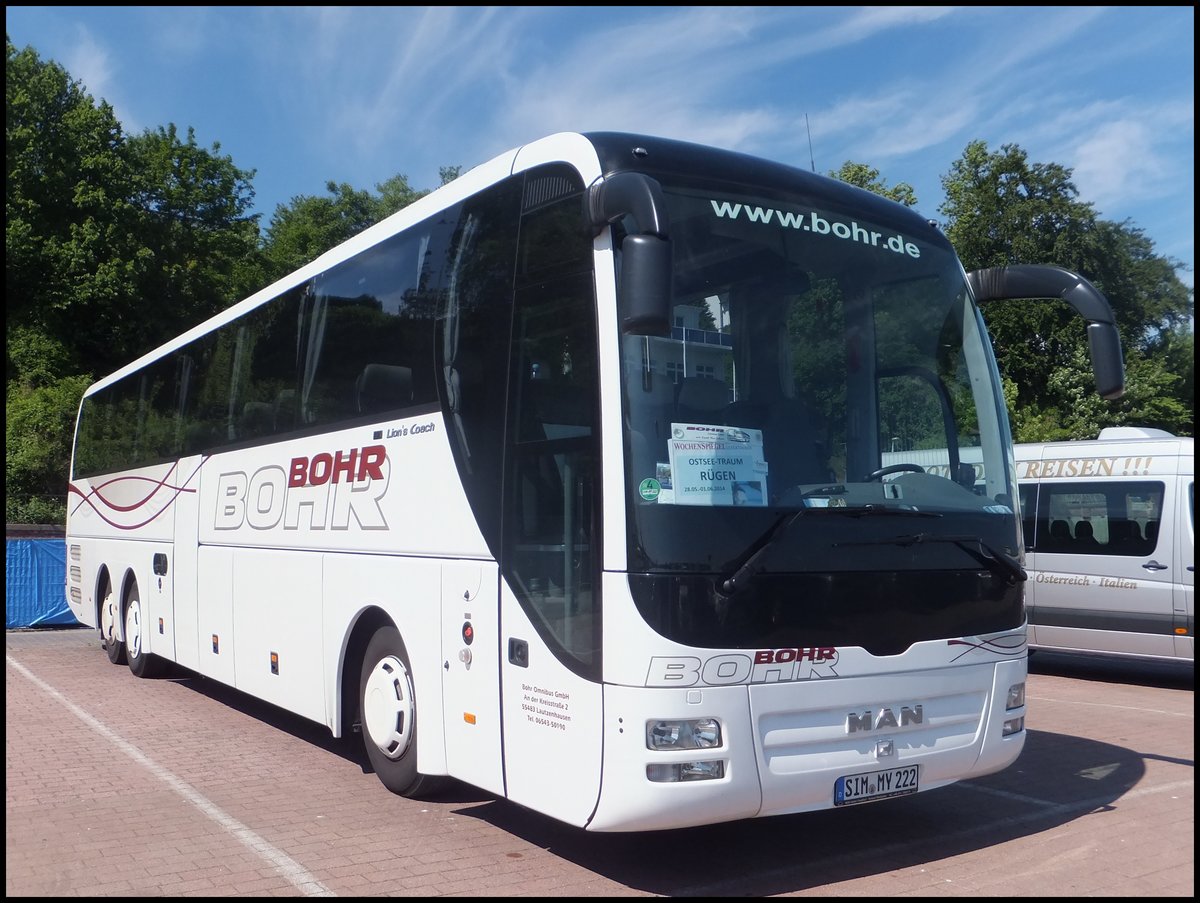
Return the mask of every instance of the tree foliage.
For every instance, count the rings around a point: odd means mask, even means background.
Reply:
[[[376,206],[368,192],[354,189],[348,183],[337,184],[331,181],[327,183],[328,197],[295,196],[289,205],[278,205],[267,229],[265,255],[272,281],[308,263],[330,248],[351,237],[376,221]]]
[[[376,194],[356,189],[345,183],[326,182],[327,197],[295,196],[288,205],[278,205],[267,229],[264,252],[266,283],[283,277],[371,225],[408,206],[430,192],[413,188],[404,174],[398,174],[375,186]],[[442,167],[439,172],[442,185],[457,178],[462,167]]]
[[[915,192],[910,184],[903,182],[889,187],[878,170],[863,163],[846,160],[838,170],[829,172],[830,176],[836,179],[880,195],[909,207],[915,206],[917,202]]]
[[[136,300],[136,275],[144,264],[137,238],[136,212],[130,202],[134,173],[122,152],[123,134],[110,106],[94,103],[60,66],[42,63],[29,47],[19,52],[6,41],[6,296],[7,380],[20,376],[13,360],[31,358],[21,340],[39,336],[49,343],[62,339],[51,370],[43,364],[24,376],[42,381],[89,369],[86,344],[104,344],[127,306]],[[75,323],[89,322],[88,336],[72,335]]]
[[[946,199],[939,211],[948,217],[946,232],[967,269],[1023,263],[1053,263],[1084,276],[1110,300],[1122,339],[1127,375],[1126,397],[1108,403],[1093,395],[1084,323],[1067,303],[1055,300],[990,302],[983,311],[1002,373],[1017,387],[1008,411],[1017,441],[1095,437],[1103,426],[1129,424],[1159,427],[1186,436],[1195,432],[1190,362],[1185,376],[1181,351],[1193,309],[1193,293],[1178,277],[1179,262],[1156,255],[1151,241],[1133,225],[1100,220],[1091,204],[1078,201],[1070,170],[1056,164],[1030,163],[1024,150],[1012,144],[991,153],[983,141],[972,142],[942,180]]]
[[[49,494],[61,502],[69,456],[70,429],[82,389],[94,378],[123,366],[162,341],[218,311],[260,277],[257,217],[250,214],[252,172],[241,171],[216,146],[199,148],[191,130],[182,141],[173,125],[136,136],[126,136],[108,103],[94,101],[57,63],[42,61],[30,47],[19,51],[6,39],[6,326],[7,488],[10,520],[13,504],[27,504],[26,518],[44,518],[47,504],[33,501]],[[22,437],[13,433],[13,423],[66,424],[61,436]]]
[[[159,337],[173,335],[216,313],[245,291],[246,272],[255,272],[259,240],[257,215],[250,214],[254,196],[251,181],[255,172],[238,169],[229,156],[221,155],[219,142],[208,149],[199,147],[191,127],[182,141],[173,123],[164,128],[149,130],[127,141],[124,149],[137,175],[131,200],[138,217],[139,258],[145,263],[138,282],[138,300],[133,319],[142,326],[137,353],[143,352],[146,332]]]
[[[179,139],[174,125],[127,138],[106,102],[97,104],[57,64],[41,62],[30,48],[18,52],[8,41],[6,67],[8,108],[6,122],[6,264],[8,379],[43,380],[79,373],[102,374],[118,368],[148,350],[147,337],[167,337],[226,307],[237,283],[236,274],[257,252],[257,220],[247,213],[253,198],[249,173],[237,169],[229,158],[198,146],[190,129],[186,142]],[[16,362],[34,360],[24,343],[35,339],[33,348],[59,343],[54,366],[17,369]]]
[[[6,519],[8,523],[63,523],[66,511],[65,482],[74,431],[74,421],[80,397],[92,379],[86,375],[73,375],[34,387],[10,380],[6,393]]]

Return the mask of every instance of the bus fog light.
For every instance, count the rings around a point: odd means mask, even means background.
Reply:
[[[674,764],[648,764],[646,768],[647,779],[652,782],[658,783],[679,782],[679,766]]]
[[[1023,681],[1022,683],[1011,685],[1008,691],[1006,703],[1006,708],[1010,710],[1021,707],[1025,704],[1025,685]]]
[[[1024,730],[1024,716],[1020,716],[1004,720],[1002,736],[1009,736],[1020,732]]]
[[[693,762],[673,764],[650,764],[646,766],[646,776],[649,781],[657,783],[664,783],[687,782],[700,780],[719,779],[724,777],[724,761],[716,761]]]
[[[714,717],[689,720],[668,720],[647,722],[646,735],[647,748],[656,750],[677,749],[714,748],[722,746],[722,736],[719,722]]]
[[[719,761],[693,762],[680,765],[680,780],[685,781],[719,779],[724,776],[724,761]]]

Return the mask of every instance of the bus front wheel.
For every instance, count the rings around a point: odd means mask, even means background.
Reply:
[[[102,594],[102,599],[100,609],[100,630],[102,644],[111,663],[116,664],[124,664],[126,660],[125,646],[119,635],[119,603],[110,580],[106,581]]]
[[[377,629],[367,646],[360,675],[359,697],[361,732],[369,761],[382,783],[393,792],[409,798],[418,798],[435,792],[441,782],[437,778],[420,774],[417,769],[417,708],[410,663],[399,631],[390,625]]]

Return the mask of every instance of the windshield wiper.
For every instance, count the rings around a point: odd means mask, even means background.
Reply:
[[[839,514],[851,517],[884,516],[901,516],[925,518],[939,518],[944,515],[934,512],[929,512],[909,507],[869,504],[853,507],[832,507],[820,510],[833,514]]]
[[[804,492],[800,496],[801,499],[823,496],[840,495],[847,493],[849,489],[843,484],[832,484],[812,489]]]
[[[952,543],[973,555],[995,573],[1009,578],[1010,582],[1027,581],[1027,573],[1016,558],[984,541],[981,537],[967,534],[959,535],[940,535],[924,533],[917,533],[886,538],[863,540],[835,543],[834,546],[858,546],[891,544],[903,546],[910,546],[925,543]]]
[[[853,517],[889,515],[940,518],[941,514],[891,506],[868,504],[861,506],[804,507],[783,515],[757,540],[748,547],[745,558],[720,585],[718,593],[727,599],[733,596],[759,572],[761,561],[767,552],[802,515],[828,516],[833,515]],[[848,491],[844,485],[836,484],[804,492],[800,499],[843,494]]]
[[[721,583],[718,590],[719,594],[727,599],[736,594],[759,570],[759,563],[769,548],[800,517],[815,509],[798,508],[794,511],[781,515],[748,549],[745,560]]]
[[[754,542],[748,548],[744,559],[721,584],[718,592],[727,599],[737,593],[743,585],[757,573],[759,563],[769,547],[802,515],[809,512],[822,509],[801,507],[795,511],[782,515]],[[832,484],[806,491],[799,496],[801,500],[815,497],[841,495],[848,491],[844,484]]]

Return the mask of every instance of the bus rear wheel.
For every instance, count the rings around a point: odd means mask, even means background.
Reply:
[[[110,580],[106,581],[102,593],[102,599],[100,609],[100,631],[102,644],[111,663],[116,664],[126,664],[125,646],[120,637],[118,627],[120,622],[119,603]]]
[[[393,792],[409,798],[420,798],[436,792],[443,782],[439,778],[420,774],[417,769],[417,708],[410,663],[399,631],[390,625],[377,629],[367,646],[360,675],[359,710],[362,736],[369,761],[382,783]]]
[[[146,651],[146,634],[145,613],[140,601],[140,595],[136,582],[131,588],[129,597],[125,604],[125,651],[130,671],[139,678],[149,678],[157,676],[162,671],[162,660]]]

